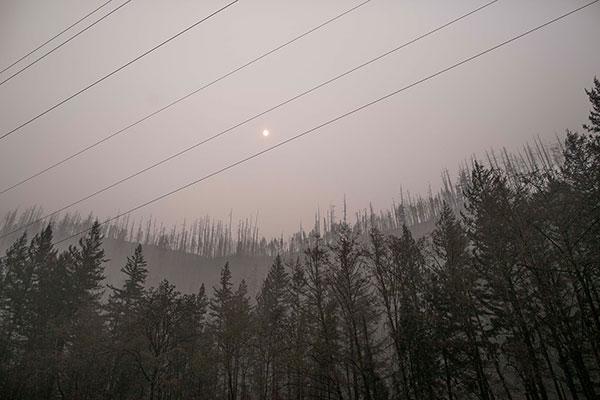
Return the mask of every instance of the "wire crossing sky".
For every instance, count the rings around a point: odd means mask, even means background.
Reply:
[[[181,156],[186,153],[224,135],[232,132],[236,129],[267,114],[315,91],[365,67],[390,55],[435,33],[476,13],[497,2],[499,0],[493,0],[446,23],[397,46],[396,47],[338,75],[292,97],[283,102],[271,107],[264,111],[249,118],[235,124],[227,129],[207,138],[173,154],[115,182],[62,207],[27,224],[1,236],[0,239],[23,230],[38,223],[61,213],[79,204],[128,181],[163,164]]]
[[[19,75],[40,61],[64,46],[71,41],[109,17],[131,2],[133,0],[126,0],[126,1],[86,27],[74,34],[64,41],[51,49],[42,55],[12,74],[0,81],[0,86],[11,80]],[[59,35],[57,35],[31,52],[27,54],[6,68],[3,72],[11,67],[49,42]],[[61,34],[70,28],[70,27],[61,33]]]
[[[157,50],[163,46],[176,39],[185,33],[218,14],[224,11],[233,5],[239,2],[239,0],[235,0],[222,7],[197,21],[183,30],[172,36],[146,51],[111,72],[57,103],[51,107],[40,113],[23,123],[5,133],[0,136],[0,140],[4,139],[14,133],[71,100],[114,75],[141,59]]]
[[[477,59],[500,48],[510,44],[578,12],[599,2],[600,0],[595,0],[554,18],[546,22],[509,39],[491,47],[450,66],[440,70],[433,74],[423,78],[352,110],[327,121],[310,129],[278,143],[261,151],[200,178],[176,189],[150,200],[114,217],[108,219],[102,222],[101,225],[108,223],[179,192],[238,166],[312,133],[370,107],[399,94],[407,90],[430,80]],[[91,227],[59,241],[56,243],[61,243],[79,236],[89,231]]]
[[[501,1],[465,23],[457,24],[364,68],[349,71],[394,49],[402,39],[415,38],[447,23],[449,17],[480,7],[488,0],[398,2],[391,0],[377,0],[339,19],[317,35],[309,35],[264,60],[231,75],[196,96],[154,117],[151,123],[141,123],[111,141],[110,145],[71,159],[35,180],[3,192],[0,212],[38,206],[50,211],[63,208],[67,199],[80,199],[125,179],[130,180],[71,209],[84,214],[92,212],[100,221],[158,196],[167,188],[179,187],[312,127],[385,95],[393,87],[403,87],[504,39],[585,4],[583,0],[567,5],[559,0]],[[555,24],[552,29],[444,75],[432,85],[417,85],[409,96],[397,96],[361,112],[361,118],[347,118],[329,126],[330,135],[311,135],[241,168],[226,178],[205,180],[202,191],[185,191],[131,216],[135,219],[152,217],[168,224],[206,214],[217,219],[261,214],[260,234],[280,236],[314,220],[314,212],[347,197],[349,216],[372,203],[376,210],[400,203],[400,192],[423,193],[440,185],[440,171],[448,169],[451,177],[463,160],[496,149],[516,150],[534,136],[550,143],[566,129],[576,129],[586,121],[588,106],[584,90],[599,73],[600,55],[593,51],[600,29],[598,7],[590,7],[567,24]],[[311,27],[360,4],[362,0],[321,2],[285,0],[258,0],[240,3],[212,23],[206,24],[111,79],[36,123],[34,135],[14,135],[0,149],[0,191],[57,163],[165,106],[168,101],[188,95],[191,89],[231,71]],[[60,98],[64,98],[129,59],[141,49],[149,48],[194,22],[200,16],[223,5],[223,0],[184,2],[175,7],[159,1],[136,2],[93,30],[32,69],[0,90],[0,132],[13,127]],[[0,65],[5,65],[54,34],[56,26],[66,26],[85,13],[84,6],[65,0],[42,4],[29,0],[9,0],[0,7]],[[217,141],[209,138],[236,126],[234,120],[244,124],[244,135],[222,134]],[[40,15],[36,31],[27,31],[23,21],[33,21]],[[324,84],[344,71],[349,74],[331,84]],[[197,151],[185,150],[208,139]],[[320,81],[325,85],[311,92]]]
[[[0,71],[0,75],[6,71],[26,58],[66,32],[75,26],[112,2],[112,0],[108,0],[73,23],[62,30],[58,33],[39,45],[35,48],[27,53],[4,68]],[[36,63],[39,59],[35,61]]]
[[[119,130],[83,148],[59,161],[8,187],[0,190],[1,195],[41,175],[69,161],[123,133],[145,121],[176,105],[181,102],[246,68],[269,56],[324,27],[332,23],[365,5],[373,0],[367,0],[337,15],[282,44],[239,66],[230,71],[182,96]],[[499,0],[495,0],[489,4]]]

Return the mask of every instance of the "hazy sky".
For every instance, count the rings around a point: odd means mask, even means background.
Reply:
[[[492,147],[517,148],[536,135],[549,140],[567,128],[579,128],[587,116],[588,104],[583,90],[600,71],[600,5],[595,5],[542,31],[350,117],[309,136],[140,211],[133,216],[154,216],[170,223],[205,215],[224,219],[232,209],[235,218],[258,214],[263,235],[289,233],[303,223],[310,226],[316,208],[340,203],[345,193],[351,210],[373,205],[377,208],[388,207],[399,196],[400,186],[415,192],[425,192],[429,184],[437,188],[442,167],[452,171],[471,154],[479,154]],[[39,204],[48,212],[79,198],[191,144],[224,129],[487,2],[487,1],[373,0],[364,7],[278,53],[208,89],[79,158],[0,197],[0,211]],[[3,188],[113,132],[258,55],[361,2],[345,0],[242,0],[236,5],[35,122],[0,143],[0,184]],[[410,83],[586,2],[577,0],[501,0],[496,4],[449,28],[198,149],[81,205],[79,209],[105,217],[125,210]],[[0,88],[0,133],[6,132],[228,2],[224,0],[133,0],[130,4]],[[0,70],[104,0],[0,0]],[[260,134],[265,127],[272,132],[266,139]],[[125,0],[115,0],[105,13]]]

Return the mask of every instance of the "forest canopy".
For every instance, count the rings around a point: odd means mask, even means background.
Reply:
[[[0,262],[0,399],[181,399],[266,400],[509,399],[598,399],[600,395],[600,82],[596,79],[588,94],[592,109],[581,133],[567,132],[560,165],[519,173],[474,162],[462,193],[462,205],[444,204],[431,234],[416,239],[406,225],[392,234],[371,215],[371,225],[342,222],[332,227],[332,235],[326,239],[314,232],[304,249],[276,256],[256,296],[251,298],[245,280],[235,286],[229,264],[222,266],[219,284],[214,287],[199,286],[194,294],[184,294],[166,280],[153,288],[146,285],[149,269],[140,244],[122,266],[123,285],[106,285],[102,227],[98,221],[77,244],[62,250],[55,248],[51,224],[31,237],[24,234],[12,243]]]

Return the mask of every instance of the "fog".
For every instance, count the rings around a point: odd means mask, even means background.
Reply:
[[[600,6],[593,6],[535,34],[316,132],[302,139],[136,212],[134,216],[153,216],[170,224],[206,214],[217,218],[257,216],[262,235],[280,235],[312,223],[314,212],[347,199],[351,211],[366,207],[384,208],[399,197],[401,187],[417,194],[439,185],[442,168],[455,172],[461,161],[492,148],[518,149],[537,135],[548,141],[585,122],[589,106],[584,92],[599,69]],[[59,208],[202,139],[223,130],[483,4],[469,0],[448,2],[373,0],[343,18],[205,90],[76,159],[0,197],[0,212],[39,204],[47,211]],[[356,1],[329,0],[325,1],[256,0],[242,1],[0,142],[0,187],[5,188],[121,128],[265,52],[360,3]],[[106,217],[128,209],[319,124],[531,28],[585,2],[503,0],[454,25],[195,150],[78,206],[80,211]],[[0,87],[0,132],[5,133],[225,4],[218,0],[133,1],[101,23]],[[0,68],[8,65],[101,2],[4,0],[0,1]]]

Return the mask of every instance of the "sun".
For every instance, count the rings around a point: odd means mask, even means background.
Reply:
[[[264,129],[262,132],[262,134],[264,137],[268,137],[270,135],[270,131],[268,129]]]

